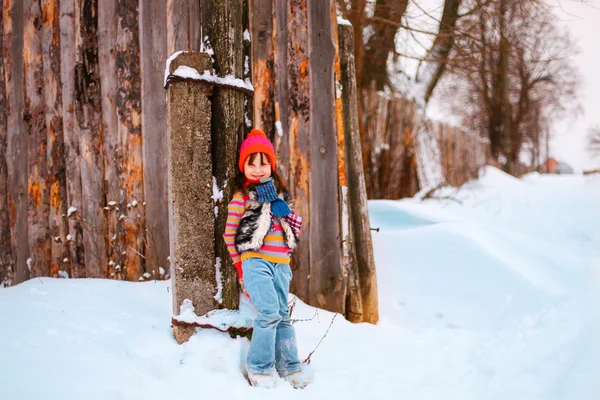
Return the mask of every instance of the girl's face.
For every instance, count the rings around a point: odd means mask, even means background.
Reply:
[[[258,180],[270,177],[272,172],[271,167],[270,161],[267,155],[263,153],[254,153],[247,157],[244,166],[244,174],[246,179],[253,180]]]

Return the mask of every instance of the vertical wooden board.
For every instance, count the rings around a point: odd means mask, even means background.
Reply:
[[[106,277],[107,268],[106,253],[106,227],[104,217],[105,196],[104,177],[104,158],[102,152],[101,111],[101,100],[97,34],[98,22],[98,5],[97,0],[77,0],[75,7],[75,31],[77,48],[75,70],[75,101],[76,133],[79,137],[79,149],[82,191],[82,209],[71,215],[72,218],[79,218],[83,227],[83,239],[85,250],[86,277]]]
[[[200,9],[199,0],[167,0],[167,41],[169,54],[182,50],[187,51],[198,51],[200,46],[201,24]]]
[[[289,176],[288,182],[295,199],[295,211],[304,218],[303,226],[299,245],[293,254],[291,264],[294,277],[291,283],[290,291],[297,295],[305,302],[309,302],[310,254],[311,227],[312,221],[309,205],[310,201],[309,176],[310,170],[310,151],[309,147],[310,137],[309,121],[310,111],[308,56],[307,9],[306,0],[288,1],[287,20],[287,71],[288,101],[286,106],[288,122]]]
[[[118,0],[116,11],[116,80],[117,84],[116,105],[118,120],[117,129],[123,151],[121,185],[125,192],[127,207],[118,213],[124,217],[119,216],[124,225],[126,253],[124,268],[126,280],[136,281],[146,272],[158,274],[156,270],[145,271],[146,218],[143,206],[144,201],[141,117],[140,47],[139,49],[138,0]]]
[[[338,185],[338,145],[335,124],[334,61],[335,55],[330,18],[332,2],[328,1],[309,0],[307,5],[309,40],[309,66],[311,103],[310,108],[310,176],[309,180],[311,225],[309,233],[311,274],[309,284],[309,298],[311,304],[333,311],[344,313],[345,307],[345,284],[341,262],[341,239],[339,215],[339,208]]]
[[[254,67],[252,59],[252,53],[254,45],[251,42],[251,34],[250,9],[249,0],[243,0],[242,4],[243,4],[242,28],[244,32],[243,37],[243,53],[244,61],[243,80],[249,82],[254,82],[255,89],[254,97],[244,96],[244,120],[245,124],[244,135],[256,126],[255,123],[254,109],[256,93],[256,84],[259,83],[254,81],[252,77],[254,71]]]
[[[340,59],[340,48],[339,44],[336,5],[333,1],[330,7],[330,24],[331,30],[330,35],[332,39],[334,47],[333,72],[334,74],[334,88],[333,92],[334,100],[335,130],[337,142],[337,156],[338,190],[339,206],[338,204],[341,253],[340,276],[344,283],[344,290],[341,294],[344,302],[344,314],[348,315],[347,305],[351,305],[356,309],[360,309],[360,296],[358,290],[351,292],[347,289],[350,284],[349,277],[351,269],[350,266],[350,247],[351,243],[350,232],[350,207],[348,193],[346,149],[344,127],[342,96],[342,81]],[[357,283],[357,276],[354,276],[353,284]]]
[[[287,73],[288,67],[288,49],[287,18],[288,8],[287,2],[275,1],[274,10],[273,35],[272,39],[274,48],[274,70],[275,80],[274,95],[275,127],[274,144],[276,152],[278,158],[279,170],[285,180],[289,182],[290,152],[289,143],[288,102],[289,104],[288,89],[288,77]]]
[[[140,0],[140,13],[141,95],[143,150],[144,195],[146,203],[145,209],[147,230],[146,239],[150,246],[146,258],[147,267],[151,270],[163,271],[168,275],[169,267],[169,238],[167,172],[168,162],[167,158],[166,111],[166,102],[165,93],[161,84],[164,78],[165,62],[168,57],[167,50],[167,19],[166,8],[167,0]]]
[[[5,56],[9,54],[10,42],[6,41],[4,35],[5,31],[4,27],[8,22],[4,13],[5,0],[0,0],[0,12],[2,12],[2,17],[0,21],[0,60],[0,243],[3,243],[0,247],[0,288],[10,286],[15,282],[14,269],[14,262],[12,248],[10,217],[10,201],[8,167],[7,163],[8,145],[8,121],[7,116],[9,109],[7,94],[7,84],[5,68],[6,67]]]
[[[238,302],[237,276],[223,238],[227,216],[227,205],[233,195],[235,179],[238,173],[237,155],[244,130],[244,94],[239,91],[223,87],[215,87],[212,99],[212,123],[211,130],[212,140],[213,174],[216,186],[223,192],[223,199],[215,204],[217,211],[215,226],[215,256],[220,257],[223,289],[223,302],[221,306],[227,308],[237,308]],[[243,0],[220,0],[213,1],[208,26],[202,28],[206,32],[214,51],[214,63],[215,73],[219,76],[232,75],[236,77],[242,77],[244,68],[243,37]]]
[[[79,152],[79,132],[75,115],[75,67],[77,54],[75,28],[75,14],[76,8],[74,2],[68,1],[60,1],[60,57],[61,63],[60,67],[62,88],[62,106],[66,185],[66,202],[67,212],[71,207],[81,211],[83,207],[80,163]],[[83,225],[81,220],[74,215],[73,218],[67,218],[66,214],[62,217],[68,221],[68,233],[65,240],[69,248],[69,261],[66,267],[69,271],[69,276],[75,278],[86,277],[85,264],[85,250],[83,242]]]
[[[340,68],[343,86],[342,91],[343,114],[344,120],[345,152],[347,164],[348,190],[350,218],[350,239],[352,245],[350,249],[350,264],[348,280],[348,298],[353,299],[350,293],[358,291],[360,302],[350,300],[347,304],[346,315],[349,320],[376,323],[378,319],[378,304],[377,281],[374,257],[371,236],[366,187],[362,159],[359,117],[355,66],[354,61],[353,28],[349,25],[339,25]],[[358,285],[358,290],[354,289],[353,285]]]
[[[405,114],[406,110],[403,106],[405,105],[403,99],[396,98],[391,101],[391,111],[389,115],[390,121],[388,125],[388,140],[385,141],[388,145],[386,152],[388,163],[388,168],[384,168],[387,179],[385,186],[385,198],[390,199],[395,199],[399,198],[402,170],[402,163],[403,145],[402,140],[405,127]]]
[[[50,271],[51,244],[49,227],[50,211],[50,191],[47,184],[49,175],[47,155],[48,139],[46,129],[46,122],[44,98],[45,89],[43,71],[41,42],[42,12],[39,0],[26,0],[24,4],[24,33],[23,62],[25,78],[23,116],[28,139],[27,147],[28,177],[28,236],[31,255],[31,260],[28,264],[33,276],[48,276]]]
[[[106,187],[106,205],[104,209],[104,214],[106,219],[107,251],[107,277],[121,279],[125,277],[124,268],[126,264],[126,255],[125,231],[126,219],[119,217],[126,214],[126,201],[124,167],[124,159],[127,155],[124,151],[121,134],[128,134],[118,129],[117,98],[124,93],[118,91],[119,83],[117,77],[117,42],[118,22],[117,11],[119,0],[106,0],[98,10],[98,55],[100,72],[102,116],[103,154],[105,162],[104,175],[104,180]]]
[[[249,4],[250,28],[250,35],[252,42],[252,55],[251,59],[252,67],[252,80],[254,88],[254,98],[253,96],[254,107],[253,118],[255,127],[264,131],[271,140],[274,140],[275,126],[274,89],[275,84],[274,73],[273,19],[274,10],[273,5],[273,0],[251,0]]]
[[[47,130],[48,156],[48,167],[47,186],[50,191],[49,232],[51,240],[51,261],[49,275],[55,277],[62,277],[71,276],[69,257],[69,250],[66,240],[68,229],[67,223],[63,216],[67,211],[67,196],[65,166],[65,147],[63,131],[62,104],[60,30],[58,0],[42,0],[42,16],[41,39],[44,88],[45,118]]]

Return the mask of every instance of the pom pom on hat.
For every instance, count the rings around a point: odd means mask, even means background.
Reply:
[[[262,130],[256,129],[252,129],[248,134],[246,138],[243,142],[240,148],[239,167],[240,171],[244,173],[244,167],[247,157],[254,153],[265,153],[269,158],[272,170],[275,169],[276,158],[273,145]]]

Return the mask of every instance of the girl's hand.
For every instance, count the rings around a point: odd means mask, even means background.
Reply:
[[[246,290],[245,287],[243,279],[239,279],[238,281],[240,285],[242,291],[249,299],[250,297],[250,296]]]

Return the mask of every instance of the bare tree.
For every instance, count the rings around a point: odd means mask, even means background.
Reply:
[[[588,141],[588,150],[591,155],[596,158],[600,160],[600,125],[596,125],[589,128],[587,137]]]
[[[476,12],[460,21],[459,29],[471,34],[457,36],[454,54],[461,62],[449,62],[452,81],[444,89],[446,94],[451,93],[459,98],[453,110],[463,117],[463,123],[465,127],[489,139],[492,157],[500,161],[508,172],[519,173],[520,156],[525,146],[538,148],[540,132],[546,131],[552,122],[574,108],[579,78],[570,58],[576,50],[569,37],[557,27],[555,18],[535,1],[502,0],[492,3],[481,2]],[[539,148],[532,153],[539,155]]]

